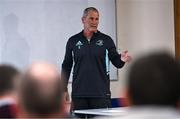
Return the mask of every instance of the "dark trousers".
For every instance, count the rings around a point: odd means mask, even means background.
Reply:
[[[106,108],[111,108],[111,99],[109,98],[83,98],[79,97],[81,98],[72,98],[72,101],[71,110],[76,110],[87,109],[91,109]],[[82,118],[88,117],[92,118],[94,116],[92,115],[87,115],[89,116],[85,115],[82,115],[78,114],[78,115],[76,114],[77,117]]]

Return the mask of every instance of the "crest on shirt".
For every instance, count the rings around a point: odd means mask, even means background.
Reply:
[[[103,40],[98,40],[96,43],[96,45],[101,46],[103,45]]]
[[[83,45],[81,41],[78,41],[76,44],[76,45],[78,48],[79,49],[80,49],[82,45]]]

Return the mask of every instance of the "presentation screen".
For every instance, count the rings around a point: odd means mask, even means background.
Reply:
[[[100,14],[100,20],[98,29],[102,32],[112,37],[116,45],[116,13],[115,0],[0,0],[0,63],[6,63],[11,64],[23,70],[26,67],[33,62],[40,61],[46,61],[54,64],[58,66],[61,71],[61,65],[63,61],[65,52],[65,48],[68,38],[75,34],[80,32],[83,28],[81,19],[84,9],[91,6],[95,7],[99,10]],[[110,76],[112,80],[117,80],[117,70],[114,66],[110,66]]]

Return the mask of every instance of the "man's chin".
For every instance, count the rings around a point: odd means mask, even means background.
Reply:
[[[97,31],[97,29],[91,29],[90,31],[94,33],[98,32]]]

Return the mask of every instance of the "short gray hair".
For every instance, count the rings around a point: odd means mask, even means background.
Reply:
[[[94,7],[89,7],[85,9],[84,8],[83,16],[81,17],[86,17],[88,15],[89,11],[93,11],[99,13],[99,11]]]

